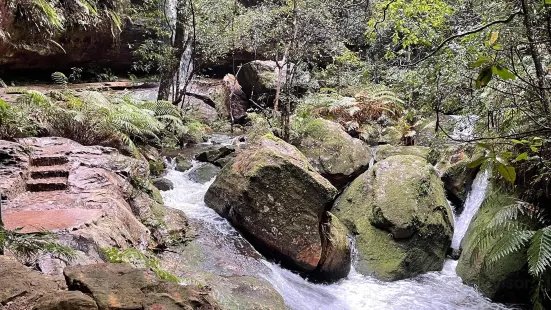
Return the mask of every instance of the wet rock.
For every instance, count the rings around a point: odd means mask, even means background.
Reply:
[[[166,191],[171,190],[174,188],[174,184],[169,179],[165,178],[157,178],[152,180],[152,184],[158,189],[162,191]]]
[[[85,294],[79,291],[58,291],[58,292],[47,294],[37,301],[36,306],[33,307],[33,310],[97,310],[98,308],[97,304],[92,298]]]
[[[189,173],[189,178],[194,182],[203,184],[208,182],[218,175],[221,169],[218,167],[212,164],[208,163],[205,164],[200,166],[196,168]]]
[[[179,156],[174,160],[176,160],[176,164],[175,169],[177,171],[184,172],[192,168],[193,166],[192,162],[189,159]]]
[[[332,211],[348,228],[352,234],[357,235],[356,242],[359,260],[356,268],[361,274],[373,276],[381,280],[390,281],[408,278],[430,271],[438,271],[442,269],[446,254],[451,242],[453,227],[453,220],[451,212],[448,207],[442,184],[433,166],[429,164],[421,157],[409,155],[395,155],[380,162],[356,179],[352,183],[339,198]]]
[[[345,132],[340,124],[320,118],[311,121],[304,125],[301,131],[301,137],[295,144],[300,151],[308,158],[308,160],[316,170],[338,188],[343,187],[355,177],[367,170],[372,156],[371,150],[365,143],[358,139],[353,138]]]
[[[198,161],[211,163],[212,164],[218,165],[221,167],[222,165],[217,164],[218,161],[234,153],[235,151],[235,147],[231,146],[223,146],[221,147],[208,150],[197,155],[196,158]]]
[[[127,264],[98,264],[94,265],[67,267],[64,272],[69,289],[85,291],[94,299],[100,309],[221,309],[209,294],[209,290],[193,285],[185,286],[159,279],[150,271],[143,269],[137,269]]]
[[[322,247],[319,226],[321,217],[326,207],[337,193],[336,189],[325,179],[315,172],[305,157],[294,147],[271,135],[266,135],[255,144],[240,152],[232,164],[224,167],[205,195],[205,203],[243,232],[255,247],[263,254],[281,261],[296,270],[310,272],[316,269],[322,256]]]
[[[451,202],[458,208],[462,209],[473,182],[479,169],[471,169],[467,167],[470,162],[470,159],[466,159],[449,166],[442,175],[442,180]]]
[[[329,212],[326,212],[324,216],[324,220],[321,225],[323,249],[323,254],[319,264],[319,268],[316,272],[316,277],[324,280],[330,282],[338,280],[347,276],[351,268],[351,250],[348,239],[348,229],[340,222],[338,218]]]
[[[532,280],[525,267],[527,259],[525,251],[521,251],[507,255],[495,263],[492,268],[487,268],[485,264],[494,247],[498,246],[493,239],[488,242],[489,245],[485,247],[477,247],[477,234],[482,232],[486,226],[488,226],[495,216],[504,206],[508,206],[518,202],[508,195],[498,192],[489,195],[473,219],[461,243],[462,249],[462,253],[459,259],[456,271],[458,275],[462,278],[463,282],[469,285],[474,286],[487,297],[495,301],[507,303],[514,303],[529,302],[526,297],[531,295],[531,287]],[[474,249],[478,248],[478,252]]]

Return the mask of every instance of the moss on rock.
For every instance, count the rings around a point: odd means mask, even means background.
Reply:
[[[330,204],[337,192],[333,186],[313,169],[304,156],[293,146],[275,137],[265,136],[247,149],[240,151],[233,163],[224,167],[205,195],[206,204],[228,219],[242,232],[261,253],[281,261],[296,270],[308,272],[315,271],[322,256],[322,248],[319,224],[326,207]]]
[[[371,149],[363,142],[348,135],[339,124],[325,119],[318,118],[310,121],[301,128],[301,138],[295,144],[302,153],[305,154],[309,161],[315,169],[337,187],[341,187],[366,170],[372,157]]]
[[[374,167],[357,178],[336,202],[334,212],[339,218],[357,237],[356,241],[359,257],[357,269],[360,273],[373,276],[379,279],[389,281],[412,277],[425,272],[440,270],[443,265],[446,252],[450,246],[453,227],[453,218],[447,204],[442,183],[433,167],[420,157],[411,155],[396,155],[377,163]]]
[[[476,250],[475,245],[477,237],[492,220],[498,211],[504,207],[510,205],[515,202],[513,198],[500,192],[494,192],[488,196],[472,221],[462,242],[462,252],[457,267],[457,273],[466,284],[477,287],[484,295],[495,301],[506,302],[516,302],[529,295],[531,280],[525,267],[527,259],[525,253],[521,252],[509,255],[499,260],[492,268],[486,268],[485,261],[492,249],[492,246],[482,247]]]

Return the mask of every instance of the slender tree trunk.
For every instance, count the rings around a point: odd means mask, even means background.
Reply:
[[[161,78],[158,95],[157,99],[168,101],[170,96],[170,90],[173,85],[175,77],[180,69],[180,65],[182,61],[182,57],[185,51],[186,45],[186,31],[185,27],[186,23],[186,11],[185,7],[187,0],[181,0],[177,3],[176,12],[176,25],[174,35],[174,39],[172,44],[173,50],[173,58],[171,63],[165,68],[161,70]]]
[[[544,106],[544,110],[546,114],[549,114],[549,101],[546,94],[545,89],[545,72],[541,60],[541,56],[539,52],[538,47],[534,43],[536,42],[535,37],[532,26],[533,18],[532,14],[526,0],[521,0],[521,3],[524,17],[523,22],[524,26],[525,26],[529,49],[535,67],[538,86],[540,95]]]
[[[289,97],[285,102],[285,107],[282,116],[283,139],[286,141],[290,141],[290,124],[291,108],[291,104],[290,95]],[[293,18],[292,29],[293,33],[287,54],[290,55],[294,48],[297,38],[298,31],[297,24],[298,13],[297,0],[293,0]],[[291,57],[288,58],[290,59],[286,59],[286,81],[285,85],[286,93],[289,94],[292,90],[292,79],[294,74],[290,71],[296,70],[297,63],[291,70]]]

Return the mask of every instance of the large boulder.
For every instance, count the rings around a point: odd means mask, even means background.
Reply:
[[[372,156],[372,151],[365,143],[358,139],[353,138],[345,132],[340,124],[327,120],[319,118],[311,121],[302,126],[300,132],[300,138],[295,144],[300,151],[306,156],[308,160],[316,170],[338,188],[343,187],[355,177],[367,170]]]
[[[318,267],[323,255],[322,239],[320,231],[320,223],[323,214],[338,191],[327,180],[314,171],[304,155],[293,146],[271,135],[266,135],[248,148],[240,152],[232,163],[225,166],[205,195],[205,203],[237,227],[261,253],[280,261],[297,271],[312,272]]]
[[[473,168],[468,168],[468,164],[472,161],[467,158],[447,167],[442,174],[442,179],[450,200],[455,206],[461,210],[471,189],[472,184],[479,169]]]
[[[280,89],[283,89],[287,78],[287,68],[285,64],[280,63],[281,69],[281,75],[279,65],[274,61],[269,61],[255,60],[242,66],[237,79],[242,88],[243,92],[254,100],[262,99],[262,102],[271,105],[276,93],[277,86],[279,81]],[[304,93],[309,89],[318,87],[316,82],[312,81],[310,73],[299,68],[296,71],[291,64],[291,69],[294,73],[292,79],[292,83],[295,93]]]
[[[320,267],[316,273],[316,277],[324,280],[333,281],[346,277],[350,271],[351,267],[351,250],[348,238],[348,232],[346,227],[340,222],[338,218],[329,212],[324,213],[324,220],[321,225],[323,253],[320,263]]]
[[[358,262],[357,269],[361,274],[373,276],[381,280],[389,281],[409,278],[425,272],[441,270],[444,262],[446,253],[451,243],[453,227],[453,219],[445,197],[443,186],[434,168],[419,156],[405,155],[396,155],[380,162],[355,180],[351,184],[339,198],[332,212],[347,226],[352,233],[357,235],[356,242],[358,253]]]
[[[532,281],[526,269],[527,254],[522,251],[506,256],[496,262],[496,264],[489,268],[485,264],[494,247],[500,246],[493,239],[488,242],[489,246],[477,246],[480,235],[502,208],[517,203],[514,199],[499,192],[494,192],[487,197],[470,224],[465,236],[462,241],[461,245],[463,250],[456,269],[458,275],[462,278],[463,282],[469,285],[474,286],[487,297],[495,301],[517,303],[525,301],[526,296],[530,296],[530,290]]]
[[[195,285],[182,285],[157,278],[155,274],[145,269],[138,269],[126,264],[95,264],[97,265],[77,266],[65,268],[64,273],[69,289],[87,292],[95,301],[100,310],[117,309],[203,309],[207,310],[220,309],[216,302],[209,295],[209,290]]]
[[[431,149],[427,147],[419,146],[395,146],[387,144],[385,145],[381,145],[377,147],[376,152],[376,160],[381,161],[386,159],[392,156],[401,155],[412,155],[421,157],[434,164],[434,160],[431,155]]]

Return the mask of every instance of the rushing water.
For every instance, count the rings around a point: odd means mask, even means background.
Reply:
[[[473,182],[472,188],[465,202],[463,211],[460,215],[456,217],[455,222],[454,233],[452,241],[452,248],[459,249],[463,238],[473,218],[481,206],[486,196],[489,183],[489,173],[486,169],[479,172]]]
[[[441,272],[433,272],[411,279],[386,283],[357,273],[353,267],[347,278],[331,285],[313,284],[294,273],[255,255],[254,258],[240,259],[242,270],[233,270],[234,274],[240,271],[244,274],[256,273],[256,277],[264,277],[283,297],[288,307],[293,310],[315,310],[408,309],[507,309],[503,306],[493,303],[479,294],[475,289],[463,284],[455,272],[457,261],[447,260]],[[223,261],[235,259],[234,256],[247,255],[238,249],[228,249],[232,247],[241,247],[247,243],[229,223],[204,204],[203,197],[211,182],[204,184],[193,183],[188,177],[188,172],[183,173],[170,170],[167,176],[175,185],[174,189],[163,193],[163,197],[168,206],[183,210],[191,221],[204,226],[204,231],[208,231],[225,240],[235,240],[224,248],[212,248],[214,259]],[[483,195],[484,179],[488,178],[483,172],[473,186],[473,196]],[[473,209],[479,209],[479,198],[469,198],[466,204],[473,204]],[[466,221],[463,225],[468,226],[469,219],[465,218],[457,221]],[[466,205],[465,213],[472,206]],[[195,167],[201,164],[195,163]]]

